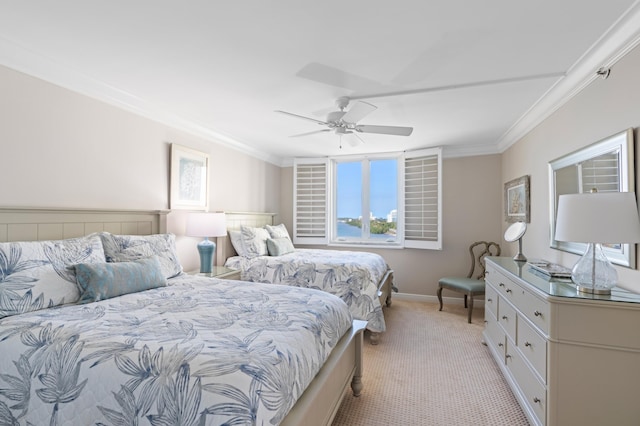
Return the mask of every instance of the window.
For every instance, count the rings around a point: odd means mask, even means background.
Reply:
[[[368,245],[433,249],[442,249],[441,168],[441,147],[413,152],[355,157],[338,157],[327,159],[296,159],[294,165],[294,244],[307,244]]]
[[[331,217],[335,217],[331,224],[331,241],[338,243],[349,243],[397,244],[398,207],[399,203],[398,157],[389,158],[375,158],[334,160],[333,165],[335,178],[333,211]]]

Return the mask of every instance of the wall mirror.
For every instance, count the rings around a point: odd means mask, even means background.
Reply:
[[[594,188],[599,192],[635,192],[633,129],[628,129],[581,149],[549,162],[550,202],[550,247],[561,250],[582,255],[587,245],[583,243],[563,242],[555,241],[555,229],[558,199],[560,195],[566,194],[590,192]],[[606,256],[613,263],[632,268],[636,268],[635,244],[608,244],[603,246]]]

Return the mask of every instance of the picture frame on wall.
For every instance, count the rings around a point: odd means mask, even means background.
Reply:
[[[208,154],[178,144],[172,143],[171,148],[170,183],[170,209],[202,210],[206,211],[208,207],[209,179],[209,166],[210,160]]]
[[[530,223],[530,175],[526,175],[505,183],[504,190],[505,220],[510,223],[521,222]]]

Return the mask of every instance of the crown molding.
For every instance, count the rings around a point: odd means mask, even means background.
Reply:
[[[194,121],[169,113],[162,108],[123,90],[118,89],[63,65],[44,55],[30,50],[9,39],[0,37],[0,64],[15,70],[98,100],[149,119],[202,138],[208,141],[234,149],[245,154],[281,167],[292,166],[293,158],[283,158],[266,153],[227,135],[212,130]],[[503,152],[522,138],[586,87],[598,77],[596,72],[600,67],[610,68],[640,43],[640,0],[636,0],[623,16],[610,27],[567,72],[492,145],[474,145],[446,146],[443,152],[444,158],[497,154]]]
[[[0,37],[0,64],[9,68],[108,104],[146,118],[202,138],[210,142],[229,147],[256,158],[279,166],[283,159],[253,148],[248,145],[226,135],[212,130],[191,120],[170,113],[154,104],[125,91],[118,89],[61,64],[52,59],[28,49],[4,37]]]
[[[521,139],[543,121],[550,116],[599,77],[595,72],[602,67],[610,68],[640,43],[640,0],[636,0],[632,6],[607,30],[567,72],[565,76],[561,78],[530,108],[503,135],[497,142],[497,149],[500,154]]]

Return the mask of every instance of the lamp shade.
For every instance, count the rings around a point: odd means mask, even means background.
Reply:
[[[226,235],[226,218],[224,213],[203,213],[190,213],[187,218],[186,229],[186,235],[194,237],[218,237]]]
[[[609,192],[601,193],[564,194],[559,197],[556,225],[555,239],[559,241],[589,243],[634,243],[640,241],[640,221],[635,194],[631,192]]]

